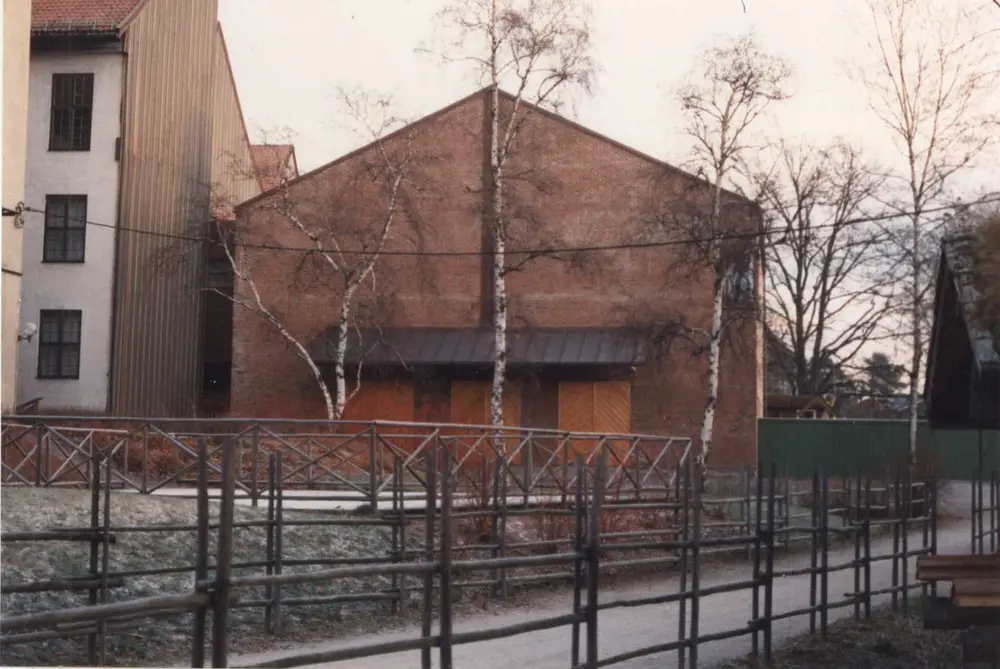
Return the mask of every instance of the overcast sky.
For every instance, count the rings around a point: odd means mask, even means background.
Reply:
[[[875,154],[889,150],[882,130],[867,109],[865,91],[847,77],[845,67],[865,56],[866,17],[863,0],[746,0],[746,14],[739,0],[597,0],[594,4],[594,57],[600,68],[592,96],[577,96],[575,108],[566,112],[576,120],[608,136],[670,162],[681,163],[688,147],[679,133],[678,110],[671,94],[700,48],[721,37],[754,30],[763,48],[791,59],[796,71],[793,100],[783,103],[773,119],[784,137],[825,140],[839,134],[860,143]],[[367,89],[391,94],[401,116],[417,119],[479,88],[475,75],[462,65],[443,65],[430,56],[415,54],[415,48],[433,39],[435,15],[444,0],[220,0],[220,13],[244,110],[254,140],[265,130],[271,137],[291,130],[302,170],[318,167],[359,144],[358,136],[344,130],[336,98],[337,87]],[[975,6],[989,0],[954,0]]]

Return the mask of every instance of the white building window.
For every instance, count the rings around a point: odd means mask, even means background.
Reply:
[[[80,353],[82,318],[82,310],[42,310],[40,314],[38,368],[37,376],[41,379],[78,379],[80,368]]]
[[[87,195],[47,195],[43,247],[43,262],[83,263],[85,258],[85,245],[87,221]]]
[[[90,151],[93,107],[94,74],[53,74],[49,151]]]

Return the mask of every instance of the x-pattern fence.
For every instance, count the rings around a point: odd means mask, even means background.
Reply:
[[[637,658],[675,652],[679,669],[698,667],[699,647],[721,639],[750,636],[754,652],[770,660],[775,621],[808,615],[812,631],[826,634],[829,612],[838,608],[853,608],[855,617],[870,616],[874,597],[890,594],[894,605],[907,606],[911,591],[925,586],[910,579],[909,559],[935,551],[937,492],[932,477],[913,484],[904,477],[883,485],[870,479],[838,480],[816,474],[807,489],[793,493],[774,473],[757,471],[746,499],[747,514],[733,534],[712,536],[705,529],[714,524],[702,488],[700,466],[687,462],[675,469],[669,493],[654,503],[635,499],[630,508],[613,497],[608,485],[616,471],[609,453],[599,453],[590,469],[582,455],[573,460],[573,493],[559,508],[524,511],[564,513],[572,529],[557,550],[461,559],[453,531],[464,518],[480,512],[457,509],[458,466],[449,444],[431,441],[422,452],[423,507],[408,520],[403,508],[403,462],[414,459],[404,450],[389,465],[394,473],[391,509],[370,520],[339,519],[303,521],[298,523],[388,523],[405,534],[407,524],[423,536],[423,544],[410,549],[394,535],[392,563],[379,560],[315,570],[282,570],[279,551],[270,544],[282,526],[281,496],[268,498],[268,555],[265,574],[242,574],[233,554],[234,531],[249,524],[235,520],[234,505],[241,481],[239,444],[230,438],[211,448],[203,440],[196,451],[197,525],[180,529],[197,531],[193,592],[102,604],[112,580],[126,577],[97,567],[98,544],[106,557],[114,533],[177,530],[173,528],[111,527],[109,487],[100,481],[111,481],[112,461],[95,454],[90,461],[94,519],[104,495],[103,521],[95,520],[90,529],[16,536],[5,533],[2,541],[72,539],[92,542],[91,578],[72,587],[91,591],[90,606],[0,618],[0,643],[8,645],[53,635],[89,636],[93,660],[99,657],[100,638],[125,623],[178,611],[193,611],[191,664],[203,667],[209,648],[212,666],[226,666],[230,660],[229,615],[238,606],[264,607],[267,628],[280,628],[280,606],[319,601],[282,599],[281,587],[359,578],[392,577],[394,608],[412,591],[420,598],[421,632],[411,638],[286,657],[256,665],[290,667],[394,653],[419,652],[421,666],[431,668],[435,650],[440,667],[450,669],[454,647],[551,629],[566,629],[567,667],[608,667]],[[573,598],[567,612],[503,627],[467,632],[453,631],[455,590],[469,586],[469,575],[554,566],[570,574]],[[665,537],[643,543],[645,547],[673,554],[678,575],[647,596],[601,601],[601,575],[614,552],[636,537],[605,531],[606,514],[624,508],[639,509],[653,505],[669,510]],[[610,654],[601,652],[597,638],[602,612],[617,608],[675,605],[679,610],[676,636],[657,639],[653,645]],[[745,625],[705,633],[701,612],[705,598],[744,591],[753,594]],[[706,553],[721,549],[749,551],[752,559],[742,575],[705,587]],[[809,605],[792,609],[775,598],[776,582],[806,575],[810,581]],[[808,537],[808,559],[799,564],[775,563],[784,536]],[[222,496],[218,521],[210,521],[208,492],[213,471],[220,476]],[[839,572],[853,573],[853,589],[838,594],[830,589],[830,576]],[[891,560],[892,584],[879,588],[873,579],[874,566]],[[281,463],[274,454],[268,456],[269,486],[282,489]],[[805,516],[786,512],[793,494],[807,497],[810,511]],[[832,560],[832,544],[854,548],[851,560]],[[265,598],[244,600],[247,589],[266,588]],[[841,510],[843,522],[836,527],[829,521],[833,509]],[[21,591],[41,591],[36,584],[21,584]],[[792,522],[781,523],[782,510]],[[214,565],[208,551],[215,544]]]
[[[86,486],[93,456],[110,460],[112,484],[147,495],[168,487],[194,487],[198,453],[206,449],[210,484],[218,485],[222,480],[221,455],[228,447],[236,449],[238,472],[234,488],[255,503],[267,492],[267,461],[275,453],[283,463],[282,485],[287,489],[327,491],[326,501],[365,501],[374,510],[389,494],[400,475],[405,492],[419,496],[426,487],[425,453],[448,453],[459,495],[474,495],[485,471],[499,471],[508,494],[529,500],[571,497],[576,484],[575,458],[582,457],[586,469],[593,470],[600,455],[608,456],[610,486],[624,486],[636,492],[669,490],[676,467],[687,458],[691,441],[685,438],[638,435],[597,434],[505,427],[384,422],[358,423],[339,421],[113,420],[48,417],[8,417],[2,423],[2,484],[41,486]]]

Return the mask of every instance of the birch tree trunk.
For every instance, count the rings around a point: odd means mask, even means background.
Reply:
[[[915,473],[917,457],[918,403],[920,398],[919,385],[920,371],[923,355],[923,334],[922,329],[923,303],[921,289],[922,262],[920,244],[920,236],[919,215],[915,211],[912,229],[911,251],[913,255],[912,300],[911,304],[912,338],[912,353],[910,373],[909,444],[909,464],[911,472]]]
[[[708,353],[708,389],[706,403],[700,433],[700,444],[697,460],[701,465],[705,465],[712,443],[719,384],[721,351],[721,343],[723,308],[724,292],[724,277],[717,269],[713,269],[713,304]]]
[[[700,442],[697,460],[704,467],[712,444],[719,383],[724,291],[727,270],[722,258],[721,242],[713,239],[709,251],[712,275],[712,319],[709,331],[708,352],[708,386],[706,402],[700,433]],[[720,126],[720,157],[715,167],[716,171],[710,222],[710,231],[713,236],[718,235],[721,216],[722,185],[727,166],[725,157],[721,149],[726,146],[728,127],[724,121]]]
[[[342,303],[336,328],[337,340],[334,362],[335,374],[335,420],[342,419],[347,400],[345,364],[350,311],[349,306],[353,291],[352,287],[348,287],[345,291],[345,297]]]
[[[506,372],[507,342],[507,303],[505,273],[505,237],[503,223],[503,198],[502,185],[503,167],[500,153],[499,130],[500,101],[498,75],[494,67],[490,106],[491,120],[491,220],[493,248],[492,265],[493,297],[493,320],[494,336],[493,359],[494,366],[490,400],[490,414],[492,427],[499,428],[503,426],[503,394]]]

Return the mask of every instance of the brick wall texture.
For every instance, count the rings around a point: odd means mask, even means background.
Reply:
[[[294,207],[296,215],[335,233],[343,248],[359,248],[369,242],[386,212],[386,199],[377,172],[382,149],[395,163],[407,158],[407,178],[399,216],[395,220],[388,250],[435,252],[491,248],[483,213],[488,213],[489,97],[482,91],[410,125],[376,145],[363,148],[292,182],[285,193],[268,194],[239,208],[237,226],[242,239],[259,244],[306,248],[311,244],[278,210],[280,201]],[[688,175],[547,112],[529,108],[508,163],[506,189],[512,248],[601,246],[664,238],[667,234],[656,221],[678,201],[705,196],[707,188]],[[508,277],[510,327],[580,327],[651,326],[682,316],[687,324],[704,328],[710,323],[711,279],[676,246],[561,254],[534,260]],[[457,256],[384,256],[357,299],[358,323],[397,327],[470,327],[490,324],[489,255]],[[238,307],[234,310],[232,414],[242,416],[324,417],[322,398],[305,364],[259,315]],[[706,359],[691,345],[677,338],[632,373],[632,432],[697,437],[706,395]],[[311,343],[336,321],[340,285],[313,255],[246,247],[239,250],[263,300],[300,341]],[[734,329],[724,345],[715,441],[709,464],[717,467],[753,464],[756,458],[756,419],[762,403],[760,332],[752,320]],[[250,300],[249,283],[236,277],[236,297]]]

